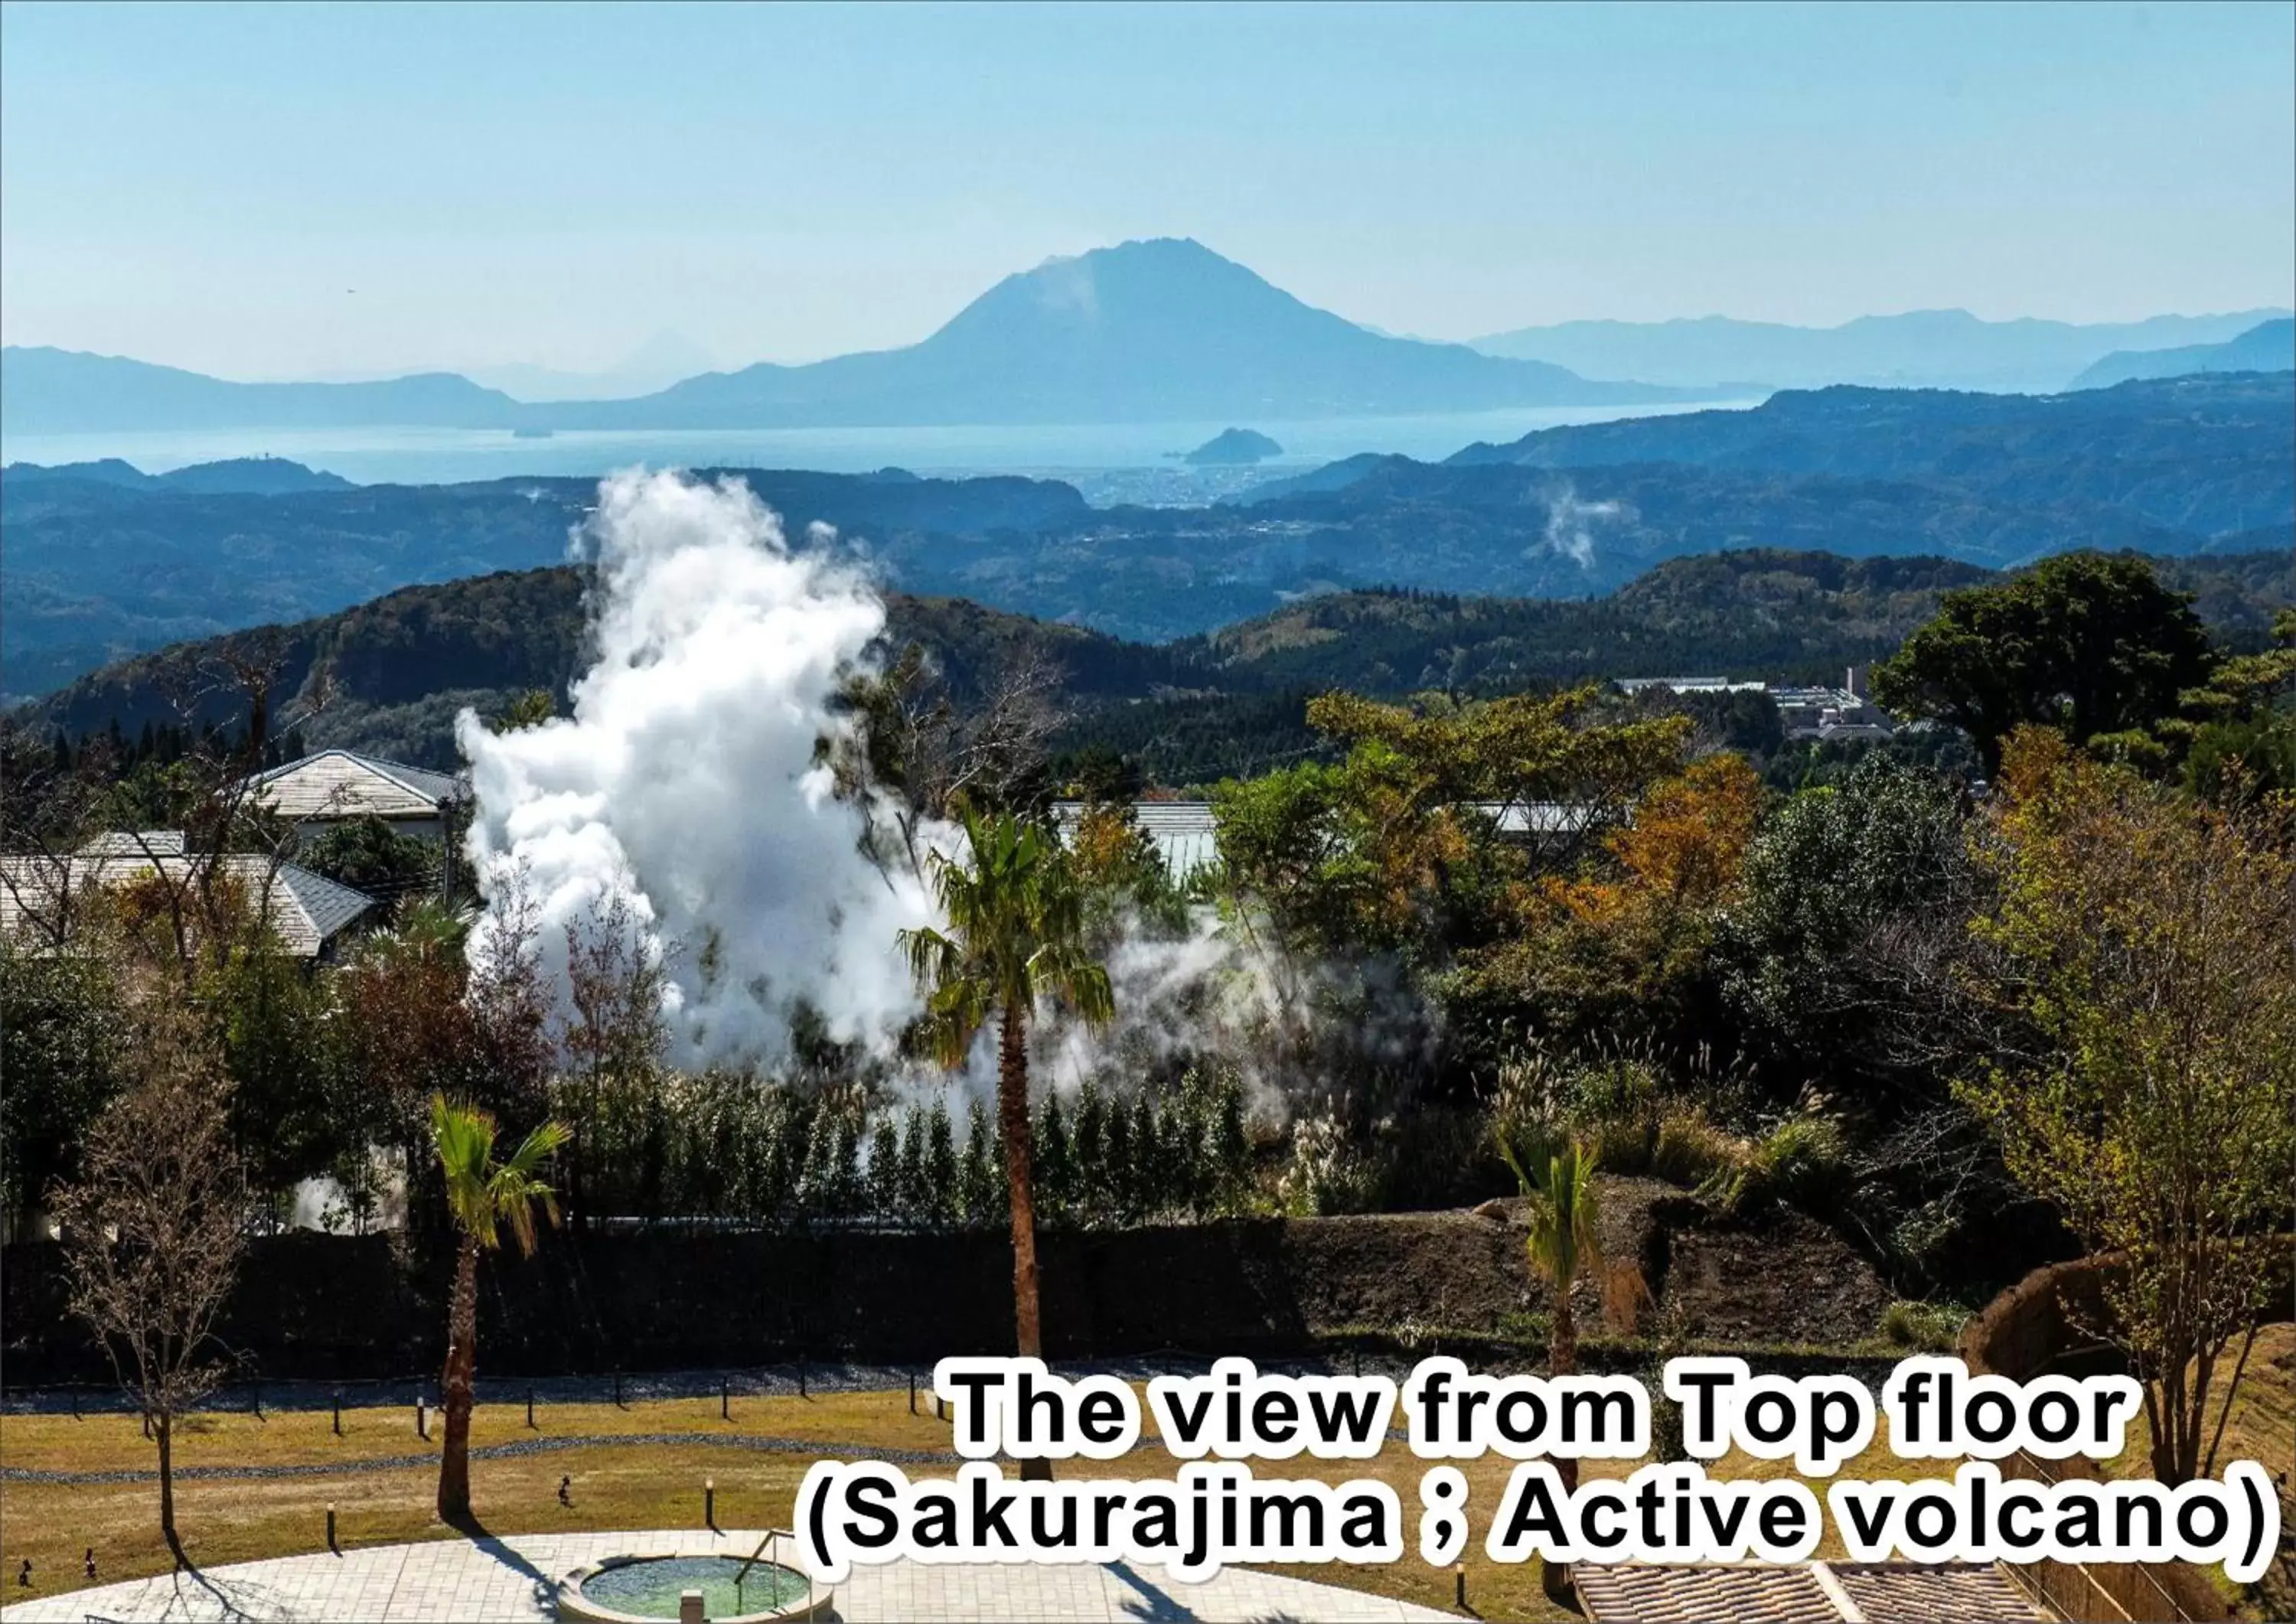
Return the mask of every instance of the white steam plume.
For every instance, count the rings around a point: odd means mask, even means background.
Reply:
[[[832,707],[844,676],[865,663],[884,623],[884,606],[864,576],[821,554],[791,554],[778,519],[736,479],[705,486],[675,474],[631,472],[607,478],[583,538],[595,547],[594,664],[572,687],[572,717],[496,736],[465,710],[456,723],[478,802],[468,846],[477,874],[489,878],[513,865],[537,913],[543,967],[564,993],[567,926],[618,891],[668,971],[669,1023],[680,1062],[772,1063],[788,1052],[791,1018],[802,1005],[818,1013],[832,1038],[883,1048],[918,1006],[894,936],[933,915],[928,894],[914,874],[882,871],[858,849],[870,813],[832,797],[830,773],[816,762],[816,742],[849,727]],[[473,951],[488,950],[483,924]]]
[[[1569,556],[1583,569],[1592,567],[1595,551],[1593,529],[1597,523],[1616,518],[1623,512],[1621,504],[1614,500],[1584,502],[1578,499],[1573,487],[1566,484],[1548,496],[1548,516],[1543,542],[1547,551]]]
[[[1117,1005],[1114,1023],[1098,1030],[1057,1016],[1036,1031],[1037,1058],[1057,1088],[1072,1089],[1089,1079],[1120,1095],[1148,1071],[1177,1062],[1233,1068],[1245,1085],[1254,1116],[1275,1126],[1348,1089],[1347,1079],[1365,1069],[1425,1061],[1431,1032],[1427,1008],[1387,961],[1376,958],[1345,963],[1294,958],[1276,945],[1269,922],[1223,918],[1215,908],[1191,909],[1185,935],[1171,937],[1129,920],[1105,960]]]

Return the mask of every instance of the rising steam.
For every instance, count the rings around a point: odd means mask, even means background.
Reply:
[[[1613,499],[1588,502],[1578,499],[1574,488],[1567,484],[1547,496],[1548,517],[1543,541],[1547,551],[1570,557],[1583,569],[1592,567],[1595,551],[1594,529],[1599,524],[1620,516],[1622,504]]]
[[[736,479],[704,485],[668,472],[611,476],[577,544],[595,551],[594,664],[572,687],[572,717],[497,736],[465,710],[456,725],[478,801],[468,848],[498,912],[513,873],[532,905],[544,971],[565,986],[566,927],[621,895],[648,953],[668,967],[669,1028],[680,1062],[772,1064],[787,1054],[793,1017],[809,1008],[832,1039],[882,1049],[918,1006],[895,942],[897,931],[931,919],[931,899],[914,874],[882,870],[859,850],[871,810],[834,798],[816,744],[850,727],[833,702],[844,677],[866,664],[885,621],[883,604],[865,577],[820,551],[792,554],[778,519]],[[483,954],[490,939],[483,924],[473,947]]]

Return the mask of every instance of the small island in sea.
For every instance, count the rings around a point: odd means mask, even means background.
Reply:
[[[1186,455],[1184,461],[1193,466],[1249,465],[1283,454],[1283,447],[1272,438],[1251,430],[1230,427]]]

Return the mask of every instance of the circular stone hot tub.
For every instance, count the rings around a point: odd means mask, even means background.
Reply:
[[[688,1592],[701,1592],[703,1617],[712,1624],[773,1624],[825,1616],[832,1592],[812,1583],[805,1572],[768,1560],[706,1553],[619,1555],[571,1571],[557,1585],[556,1609],[559,1619],[593,1624],[641,1624],[679,1620],[682,1597]]]

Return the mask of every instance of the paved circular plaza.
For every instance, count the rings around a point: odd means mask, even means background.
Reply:
[[[405,1544],[220,1566],[200,1572],[94,1587],[0,1607],[0,1621],[295,1620],[392,1624],[417,1620],[479,1624],[551,1620],[554,1583],[573,1568],[625,1553],[749,1555],[763,1534],[657,1530],[573,1535],[548,1534]],[[1056,1566],[988,1563],[930,1566],[904,1562],[857,1569],[834,1592],[834,1616],[851,1624],[1034,1624],[1040,1620],[1226,1624],[1368,1624],[1447,1619],[1451,1615],[1379,1595],[1252,1571],[1229,1570],[1200,1585],[1176,1585],[1157,1570],[1138,1571],[1123,1564]]]

